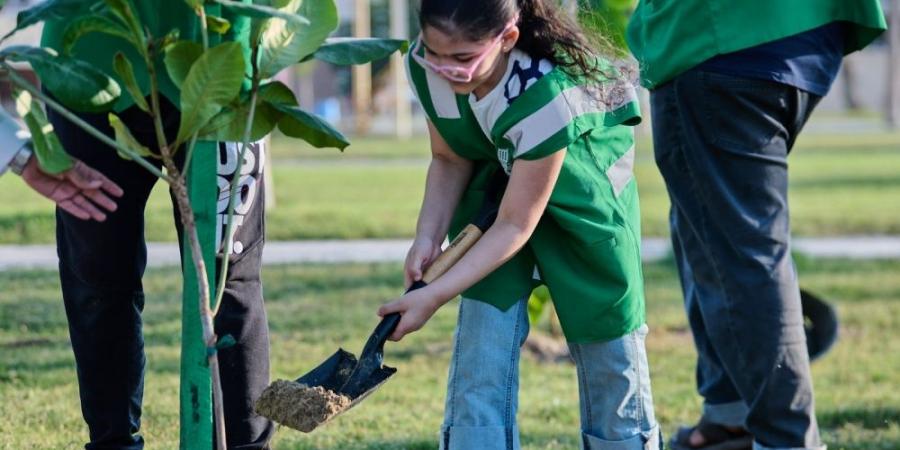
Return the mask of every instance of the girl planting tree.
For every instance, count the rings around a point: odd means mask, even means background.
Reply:
[[[428,116],[433,154],[415,238],[405,266],[407,285],[421,278],[423,270],[436,258],[448,229],[455,235],[480,204],[491,172],[503,169],[510,178],[495,223],[469,252],[438,280],[379,308],[379,315],[399,312],[403,316],[391,338],[397,340],[423,326],[439,307],[463,293],[449,379],[441,446],[447,449],[503,449],[519,447],[516,423],[519,349],[528,332],[527,296],[538,283],[548,285],[578,370],[583,448],[658,449],[661,437],[654,417],[644,340],[646,335],[640,254],[639,205],[632,170],[634,154],[632,125],[640,122],[634,92],[625,72],[603,59],[575,23],[554,13],[555,4],[541,0],[423,0],[420,13],[422,33],[407,59],[410,80]]]

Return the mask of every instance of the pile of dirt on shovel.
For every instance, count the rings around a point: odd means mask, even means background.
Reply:
[[[350,398],[326,389],[320,386],[310,387],[296,382],[284,380],[277,380],[264,390],[257,402],[255,408],[257,413],[287,427],[303,432],[310,432],[320,425],[347,408],[351,402]]]

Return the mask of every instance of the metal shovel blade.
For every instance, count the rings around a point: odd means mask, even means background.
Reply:
[[[800,289],[801,299],[808,352],[811,361],[817,360],[830,350],[837,340],[839,332],[839,321],[835,309],[825,301],[809,291]]]
[[[390,314],[383,319],[369,338],[364,349],[359,358],[347,351],[340,349],[314,369],[292,382],[284,381],[277,381],[264,390],[257,402],[256,409],[259,414],[285,426],[308,433],[354,406],[369,395],[395,373],[397,369],[383,365],[383,345],[399,322],[400,314]]]
[[[340,349],[317,367],[295,380],[295,382],[311,387],[320,386],[325,389],[346,395],[341,389],[346,385],[354,369],[358,364],[358,358],[352,353]],[[356,397],[351,397],[351,406],[363,398],[386,381],[390,377],[396,373],[396,369],[383,365],[371,373],[362,383],[361,392],[354,393]]]

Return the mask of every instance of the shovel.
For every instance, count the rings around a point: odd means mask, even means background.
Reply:
[[[294,381],[277,381],[264,390],[255,408],[259,414],[285,426],[304,432],[309,432],[359,403],[396,373],[396,369],[383,365],[383,346],[400,321],[401,316],[398,312],[384,317],[369,337],[359,357],[341,348],[317,367]],[[442,275],[464,256],[496,219],[500,199],[505,188],[507,177],[498,171],[490,180],[482,206],[472,222],[466,226],[424,273],[422,279],[411,285],[407,292],[424,287]]]
[[[834,308],[816,295],[802,288],[800,292],[808,352],[810,361],[817,360],[830,350],[837,340],[839,324],[837,314]]]

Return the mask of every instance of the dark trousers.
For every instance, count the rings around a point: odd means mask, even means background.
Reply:
[[[745,426],[753,435],[759,448],[816,448],[820,446],[796,271],[791,256],[788,198],[788,153],[819,98],[796,88],[769,81],[741,78],[693,69],[652,92],[651,99],[656,162],[664,178],[672,204],[670,219],[673,244],[683,289],[686,310],[698,353],[697,385],[704,402],[704,419],[717,424]]]
[[[119,157],[115,152],[57,114],[51,114],[50,118],[66,150],[118,183],[125,191],[118,208],[105,222],[82,221],[62,211],[57,210],[57,242],[62,290],[76,364],[83,417],[89,428],[90,440],[85,449],[142,449],[144,440],[139,435],[145,361],[141,314],[145,302],[141,279],[148,261],[144,235],[144,208],[157,178],[134,163]],[[237,202],[235,250],[232,254],[223,302],[215,321],[215,331],[220,337],[229,334],[237,340],[236,346],[221,350],[218,354],[223,386],[227,444],[235,449],[263,449],[274,432],[273,423],[253,413],[253,402],[269,382],[268,330],[260,280],[261,255],[264,241],[263,148],[255,144],[241,173],[241,195]],[[119,115],[138,140],[152,149],[158,148],[150,117],[135,107]],[[220,142],[218,168],[220,189],[233,178],[239,145]],[[173,141],[179,122],[178,111],[170,104],[164,102],[165,131]],[[112,136],[105,114],[81,116],[95,127]],[[223,229],[225,201],[220,201],[219,223]],[[175,221],[180,237],[181,226],[176,207]],[[216,267],[223,257],[220,245]]]

